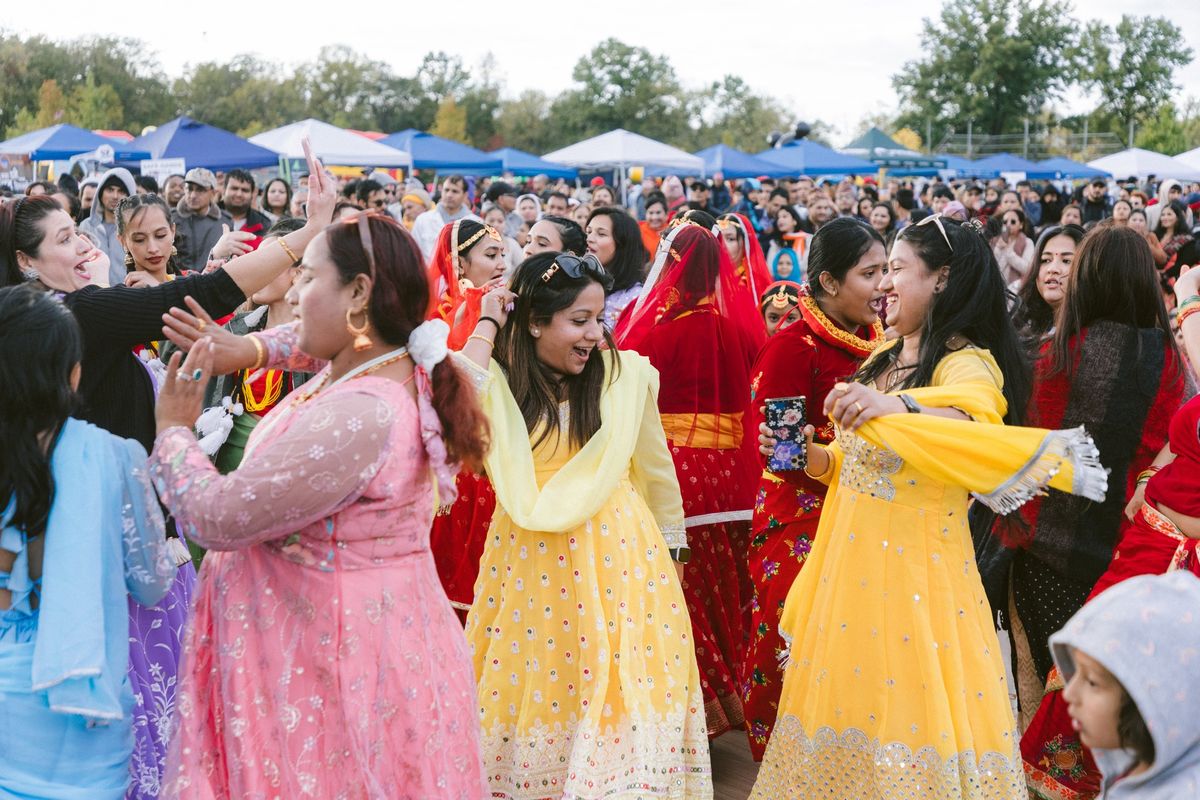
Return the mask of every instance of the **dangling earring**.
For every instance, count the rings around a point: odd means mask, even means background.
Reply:
[[[127,252],[125,256],[124,263],[127,269],[132,270],[135,265],[134,259],[131,253]]]
[[[353,349],[357,352],[361,352],[369,349],[373,346],[373,342],[366,334],[370,327],[369,316],[363,308],[362,312],[365,316],[364,323],[361,327],[354,326],[351,318],[355,311],[347,308],[346,319],[346,325],[348,332],[354,336]]]
[[[170,257],[174,258],[178,256],[178,252],[177,248],[173,245],[172,245],[170,253]]]

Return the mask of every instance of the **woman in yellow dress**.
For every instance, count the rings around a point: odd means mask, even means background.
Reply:
[[[485,767],[493,797],[527,800],[553,798],[710,798],[712,790],[701,685],[678,564],[688,558],[680,492],[657,409],[658,374],[643,355],[617,352],[603,323],[608,275],[595,257],[548,253],[529,257],[517,270],[511,292],[501,287],[484,296],[479,324],[458,359],[475,377],[491,427],[491,447],[485,463],[498,503],[482,557],[466,631],[478,678]]]
[[[1000,648],[976,566],[967,519],[968,495],[1001,513],[1010,512],[1047,486],[1102,500],[1107,482],[1091,440],[1082,429],[1055,432],[1018,427],[1029,387],[1029,373],[1007,314],[1005,291],[994,259],[978,230],[935,215],[898,236],[880,289],[887,296],[886,322],[900,337],[867,360],[850,382],[836,385],[823,409],[839,427],[836,440],[828,448],[809,441],[808,474],[830,486],[814,547],[785,604],[779,631],[791,642],[776,726],[751,797],[788,799],[919,798],[923,800],[1006,800],[1027,796]]]

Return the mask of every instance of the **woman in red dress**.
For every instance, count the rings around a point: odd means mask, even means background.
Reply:
[[[429,281],[431,293],[430,317],[444,320],[451,328],[447,343],[451,350],[461,350],[480,320],[481,298],[502,280],[505,267],[502,236],[496,229],[473,220],[464,219],[449,223],[441,231],[429,269]],[[473,589],[487,533],[495,507],[495,493],[485,474],[464,470],[455,477],[459,496],[451,506],[440,508],[433,521],[430,537],[430,545],[444,590],[463,622],[473,600]],[[497,323],[493,336],[500,331]]]
[[[735,213],[728,213],[719,217],[717,221],[723,242],[735,267],[735,271],[742,284],[748,288],[755,299],[759,298],[773,280],[767,265],[765,255],[749,221],[745,216]]]
[[[751,363],[766,338],[753,296],[738,279],[727,252],[710,227],[685,222],[670,230],[659,250],[653,281],[623,316],[616,331],[617,346],[645,354],[661,375],[659,410],[680,483],[691,551],[683,582],[700,669],[709,736],[715,736],[744,724],[737,678],[745,642],[744,612],[749,606],[742,589],[750,517],[757,477],[756,437],[745,435],[744,414]]]
[[[842,218],[826,224],[814,235],[808,263],[813,282],[805,287],[799,299],[800,319],[777,332],[761,351],[751,371],[751,398],[746,429],[754,432],[764,420],[761,407],[768,398],[804,396],[809,420],[818,425],[814,439],[826,445],[835,438],[832,421],[819,425],[820,410],[834,384],[853,374],[862,360],[885,340],[878,313],[881,296],[877,288],[888,263],[882,238],[868,224],[853,218]],[[749,568],[754,589],[750,639],[741,672],[741,688],[752,755],[760,762],[775,721],[782,683],[780,658],[788,649],[777,628],[787,594],[809,556],[827,487],[801,471],[775,473],[762,471],[752,521]]]

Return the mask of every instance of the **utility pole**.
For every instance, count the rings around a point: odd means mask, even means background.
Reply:
[[[1133,118],[1129,122],[1128,148],[1134,147],[1134,140],[1135,124]]]
[[[967,151],[966,156],[969,160],[972,156],[973,150],[972,144],[973,132],[973,120],[968,120],[967,141]]]
[[[926,127],[925,148],[927,152],[932,153],[932,123],[931,118],[927,118]]]
[[[1028,160],[1029,154],[1029,120],[1026,116],[1024,120],[1023,158]]]

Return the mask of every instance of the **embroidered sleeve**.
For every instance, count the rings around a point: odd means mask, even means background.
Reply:
[[[125,584],[129,592],[138,603],[148,606],[157,603],[168,591],[175,577],[176,565],[170,556],[164,533],[164,520],[146,470],[146,457],[144,449],[136,442],[125,441],[126,449],[121,455],[123,476],[121,516]]]
[[[358,499],[379,470],[385,458],[395,413],[387,401],[369,394],[341,390],[290,413],[299,415],[280,437],[252,453],[236,471],[221,476],[188,430],[176,427],[160,433],[149,463],[155,487],[182,527],[185,536],[212,550],[232,550],[289,534],[340,511]]]
[[[266,368],[279,369],[295,372],[317,373],[327,365],[326,361],[314,358],[302,352],[298,345],[298,323],[294,322],[247,335],[255,337],[264,346],[266,353]]]
[[[490,372],[459,352],[452,352],[451,356],[456,366],[465,373],[472,384],[480,395],[484,394],[492,378]]]

